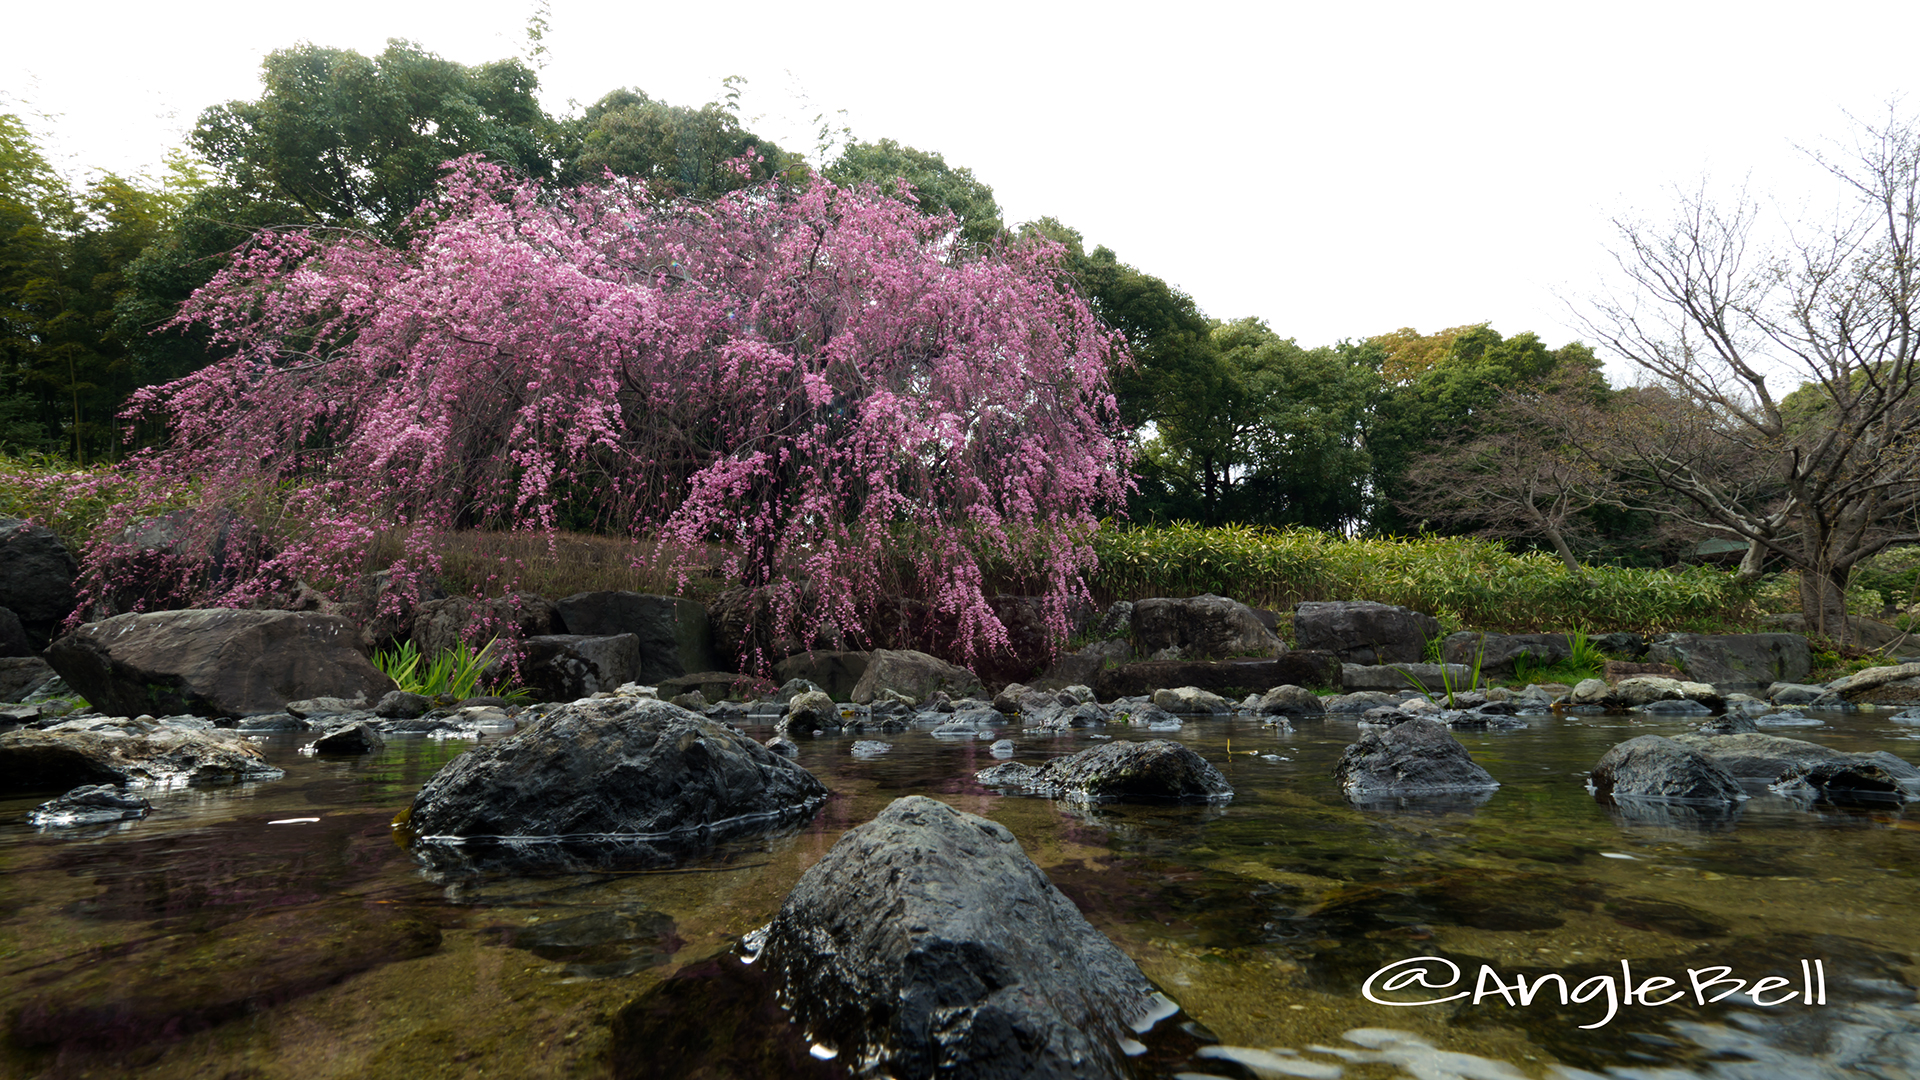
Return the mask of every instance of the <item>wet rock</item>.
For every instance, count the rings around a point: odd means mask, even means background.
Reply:
[[[1107,710],[1096,704],[1084,703],[1068,708],[1062,708],[1051,715],[1039,726],[1045,729],[1057,731],[1105,726],[1109,718]]]
[[[1731,803],[1746,798],[1735,778],[1728,770],[1704,754],[1680,741],[1648,734],[1620,743],[1605,753],[1590,774],[1590,786],[1597,796]]]
[[[922,652],[910,650],[874,650],[869,657],[868,666],[849,697],[855,703],[871,703],[883,689],[890,689],[916,700],[925,700],[936,691],[945,691],[952,695],[984,694],[984,689],[975,673]]]
[[[986,708],[958,711],[933,729],[932,735],[943,738],[991,738],[1007,724],[1007,718],[997,710]]]
[[[827,694],[831,701],[833,696],[825,690],[823,686],[802,677],[790,677],[785,680],[769,700],[776,702],[784,706],[790,705],[795,697],[808,692]]]
[[[424,786],[411,805],[407,825],[422,840],[437,837],[626,837],[671,844],[674,840],[756,830],[812,812],[828,795],[824,786],[804,769],[731,728],[660,700],[611,698],[561,705],[524,729],[455,758]]]
[[[1083,684],[1074,684],[1063,687],[1060,693],[1071,699],[1074,704],[1097,704],[1095,694],[1091,687]]]
[[[1656,700],[1640,706],[1640,711],[1655,715],[1672,716],[1709,716],[1714,710],[1696,701],[1681,699],[1679,700]]]
[[[1440,623],[1429,615],[1406,608],[1365,601],[1307,602],[1296,605],[1293,628],[1298,648],[1330,651],[1344,664],[1366,666],[1420,663],[1424,658],[1426,642],[1439,634]],[[1348,687],[1355,690],[1375,687]]]
[[[1784,795],[1844,806],[1896,806],[1916,797],[1892,771],[1876,762],[1828,762],[1794,767],[1770,786],[1771,790]]]
[[[975,774],[977,781],[989,787],[1021,789],[1040,796],[1081,802],[1128,801],[1216,802],[1232,798],[1232,787],[1215,767],[1191,749],[1164,739],[1141,743],[1113,742],[1035,766],[1018,763],[1001,764]]]
[[[839,707],[826,693],[817,691],[802,691],[790,700],[786,714],[776,727],[779,732],[787,736],[808,735],[823,731],[837,731],[842,727]]]
[[[150,802],[112,785],[99,784],[74,788],[57,798],[42,804],[28,814],[28,824],[42,828],[82,827],[145,818],[151,810]]]
[[[1575,685],[1569,695],[1569,703],[1573,705],[1596,706],[1603,706],[1613,702],[1612,687],[1601,678],[1587,678]]]
[[[991,744],[989,750],[997,757],[1012,756],[1016,748],[1014,742],[1009,739],[1000,739]]]
[[[1906,704],[1920,702],[1920,663],[1908,663],[1867,669],[1834,681],[1827,686],[1843,702],[1849,704]]]
[[[1613,686],[1613,697],[1620,704],[1628,708],[1643,708],[1659,701],[1691,701],[1703,706],[1710,712],[1720,712],[1724,707],[1724,699],[1710,684],[1653,676],[1635,676],[1620,681]]]
[[[1878,766],[1904,782],[1920,784],[1920,770],[1891,753],[1881,751],[1865,754],[1850,753],[1812,742],[1756,733],[1739,733],[1724,735],[1688,734],[1673,737],[1674,741],[1705,754],[1737,779],[1771,784],[1793,771],[1816,765],[1829,764]]]
[[[385,748],[385,738],[371,725],[363,720],[332,731],[309,745],[314,752],[325,754],[359,755],[377,752]]]
[[[694,712],[704,712],[708,707],[708,702],[704,694],[697,690],[691,690],[684,693],[675,695],[670,699],[671,703],[683,709]]]
[[[1672,633],[1653,641],[1646,655],[1650,662],[1673,664],[1686,672],[1690,680],[1715,684],[1765,685],[1777,682],[1797,682],[1811,671],[1811,652],[1805,635],[1794,633],[1731,634],[1718,635]]]
[[[397,687],[358,650],[356,630],[341,617],[307,612],[193,609],[122,615],[85,625],[51,643],[45,658],[78,694],[101,711],[131,715],[143,712],[186,712],[209,716],[239,716],[280,710],[290,701],[333,695],[371,703]]]
[[[1149,655],[1168,649],[1176,649],[1180,659],[1223,659],[1233,657],[1274,657],[1286,652],[1286,647],[1248,606],[1222,596],[1208,594],[1184,598],[1152,598],[1134,602],[1132,614],[1133,637],[1140,651]]]
[[[1756,728],[1792,728],[1825,727],[1825,722],[1795,711],[1786,711],[1753,717],[1752,721]]]
[[[385,719],[413,719],[424,715],[432,706],[431,700],[423,695],[400,690],[395,690],[381,697],[372,711],[378,716]]]
[[[1465,747],[1438,721],[1416,716],[1380,730],[1366,732],[1343,752],[1332,773],[1350,798],[1369,798],[1464,794],[1492,790],[1500,785],[1486,770],[1473,761]]]
[[[694,600],[619,590],[574,593],[555,602],[557,614],[568,635],[607,637],[634,636],[632,660],[637,673],[626,677],[650,684],[692,672],[712,670],[719,666],[706,607]]]
[[[774,665],[773,678],[782,684],[782,692],[796,680],[808,683],[808,688],[821,690],[838,700],[850,700],[854,689],[864,675],[870,660],[870,653],[865,651],[833,650],[818,650],[789,656]]]
[[[780,983],[796,1025],[838,1052],[840,1060],[870,1063],[873,1074],[899,1077],[1088,1078],[1132,1076],[1123,1046],[1165,1009],[1138,968],[1090,925],[1027,857],[1005,827],[912,795],[894,802],[873,821],[849,831],[797,884],[770,927],[759,960]]]
[[[1272,717],[1300,717],[1322,715],[1328,710],[1317,694],[1298,686],[1283,685],[1271,688],[1258,698],[1249,711],[1256,715]]]
[[[284,712],[275,712],[242,717],[233,725],[236,731],[250,733],[303,732],[310,730],[312,726],[306,720]]]
[[[1767,688],[1765,696],[1768,701],[1777,706],[1789,706],[1810,705],[1819,700],[1827,693],[1827,688],[1820,685],[1783,682],[1775,682]]]
[[[765,745],[771,751],[783,757],[796,760],[799,755],[799,747],[792,739],[785,736],[777,736],[767,741]]]
[[[1401,699],[1397,693],[1382,691],[1356,691],[1327,698],[1322,703],[1325,712],[1330,715],[1361,715],[1374,709],[1397,707]]]
[[[1152,696],[1153,703],[1171,713],[1217,715],[1233,712],[1232,704],[1220,696],[1193,686],[1157,689]]]
[[[892,749],[892,744],[875,740],[857,740],[851,746],[849,751],[854,757],[871,758],[881,756]]]
[[[143,734],[115,735],[101,732],[20,730],[0,734],[0,794],[56,791],[87,784],[135,785],[209,785],[278,779],[285,773],[266,763],[259,750],[232,732],[192,731],[156,726]]]
[[[1757,733],[1758,728],[1752,717],[1738,714],[1729,714],[1703,724],[1698,730],[1703,735],[1720,735],[1750,733]]]

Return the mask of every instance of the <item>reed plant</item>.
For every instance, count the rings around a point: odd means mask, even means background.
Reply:
[[[408,640],[387,649],[376,650],[372,658],[375,667],[391,678],[400,690],[436,699],[460,700],[485,694],[515,700],[527,698],[528,692],[506,681],[482,682],[496,658],[497,638],[476,650],[464,641],[429,658],[422,656],[412,641]]]

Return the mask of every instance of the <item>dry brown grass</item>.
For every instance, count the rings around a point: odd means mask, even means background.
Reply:
[[[510,591],[527,591],[555,599],[584,591],[621,590],[706,600],[729,585],[718,570],[725,553],[715,548],[688,570],[685,582],[673,566],[655,566],[657,546],[651,541],[578,533],[499,532],[471,530],[438,534],[434,544],[441,563],[440,581],[450,595],[498,596]],[[399,539],[379,545],[369,562],[369,569],[383,569],[401,556]]]

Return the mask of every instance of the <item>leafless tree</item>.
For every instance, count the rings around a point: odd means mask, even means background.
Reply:
[[[1446,445],[1413,461],[1405,475],[1410,495],[1397,503],[1402,512],[1416,519],[1467,527],[1487,536],[1541,538],[1550,543],[1576,579],[1586,576],[1570,542],[1588,531],[1581,513],[1601,501],[1609,501],[1609,475],[1588,456],[1563,451],[1564,430],[1586,428],[1599,421],[1594,372],[1580,368],[1566,371],[1544,386],[1508,392],[1486,417],[1480,434]],[[1567,423],[1572,417],[1586,417],[1585,423]]]
[[[1844,589],[1854,566],[1891,545],[1920,541],[1914,518],[1920,499],[1920,342],[1916,336],[1920,283],[1920,129],[1891,111],[1885,124],[1859,124],[1854,143],[1844,154],[1812,154],[1846,193],[1845,210],[1827,221],[1790,230],[1785,242],[1763,248],[1755,236],[1760,207],[1744,196],[1724,206],[1701,194],[1683,197],[1676,219],[1664,226],[1617,220],[1623,245],[1615,253],[1628,289],[1595,302],[1585,326],[1600,345],[1628,358],[1652,379],[1652,386],[1585,433],[1567,432],[1583,458],[1626,481],[1622,503],[1676,516],[1707,533],[1742,539],[1750,545],[1741,572],[1753,575],[1770,552],[1800,572],[1802,609],[1809,625],[1842,642],[1849,637]]]

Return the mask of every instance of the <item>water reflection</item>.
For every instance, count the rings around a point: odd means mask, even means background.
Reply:
[[[506,872],[469,851],[427,868],[394,842],[390,819],[463,743],[396,738],[381,754],[345,762],[299,756],[297,737],[264,744],[287,780],[237,788],[154,792],[152,817],[99,830],[39,835],[21,820],[54,792],[0,801],[0,1014],[9,1026],[0,1075],[60,1076],[127,1071],[153,1077],[354,1075],[411,1079],[445,1070],[549,1077],[624,1071],[620,1033],[677,1024],[681,1060],[834,1069],[808,1047],[733,1036],[779,1017],[621,1012],[628,1000],[663,1002],[703,977],[713,985],[696,1000],[725,1003],[739,990],[722,962],[841,833],[903,793],[927,793],[1008,826],[1059,887],[1221,1043],[1153,1064],[1163,1075],[1648,1077],[1920,1075],[1913,960],[1920,952],[1914,892],[1920,829],[1900,808],[1808,805],[1762,791],[1736,808],[1591,798],[1584,774],[1609,746],[1638,734],[1690,732],[1697,720],[1538,716],[1530,729],[1459,735],[1503,787],[1470,797],[1350,804],[1326,774],[1357,728],[1336,719],[1305,719],[1287,734],[1235,717],[1191,720],[1170,734],[1220,767],[1237,791],[1230,806],[1076,806],[986,792],[971,777],[1003,756],[1032,763],[1145,731],[1008,732],[1009,746],[896,732],[884,754],[855,753],[855,736],[802,738],[799,758],[836,792],[813,820],[775,834],[666,856],[560,849],[538,873]],[[1373,1006],[1357,991],[1380,966],[1422,954],[1513,973],[1582,975],[1725,964],[1764,973],[1823,956],[1834,992],[1827,1007],[1767,1011],[1731,999],[1716,1006],[1628,1010],[1597,1040],[1581,1007],[1446,1006],[1423,1010]],[[1833,714],[1803,737],[1849,751],[1912,751],[1911,730],[1865,714]]]

